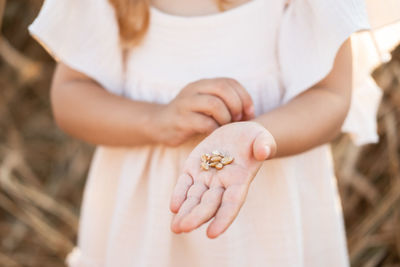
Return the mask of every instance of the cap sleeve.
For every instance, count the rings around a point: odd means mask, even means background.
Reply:
[[[332,69],[336,55],[342,44],[355,32],[370,29],[364,0],[293,0],[288,3],[284,12],[278,38],[278,55],[282,81],[285,91],[283,102],[286,103],[320,81],[328,75]],[[350,133],[353,140],[357,145],[373,142],[377,142],[378,138],[376,131],[376,111],[380,98],[379,90],[367,73],[361,79],[365,79],[365,83],[358,83],[353,90],[350,110],[341,131]],[[356,72],[357,66],[353,66]]]
[[[122,93],[122,55],[119,43],[119,32],[115,17],[114,11],[107,0],[45,0],[41,10],[38,16],[28,28],[31,35],[52,55],[55,60],[60,61],[74,69],[89,76],[98,82],[107,90],[118,95]]]

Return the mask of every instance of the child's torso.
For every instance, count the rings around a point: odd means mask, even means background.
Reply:
[[[252,96],[256,106],[256,112],[262,113],[279,105],[283,94],[279,79],[279,69],[276,52],[278,31],[285,1],[251,0],[235,6],[222,13],[213,12],[213,3],[209,3],[206,15],[198,15],[187,10],[183,13],[183,8],[174,16],[170,8],[167,13],[161,10],[162,4],[150,8],[150,25],[146,36],[142,44],[132,50],[128,59],[125,88],[125,96],[139,100],[158,102],[169,102],[188,83],[204,78],[223,77],[235,78],[242,83]]]

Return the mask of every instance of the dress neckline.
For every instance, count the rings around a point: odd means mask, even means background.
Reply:
[[[174,21],[179,22],[193,22],[210,21],[214,21],[231,16],[232,17],[239,15],[241,15],[241,13],[251,9],[264,0],[250,0],[250,1],[222,12],[214,13],[203,15],[187,15],[189,16],[181,15],[176,15],[162,11],[154,6],[150,5],[150,10],[152,18],[158,18],[166,20]]]

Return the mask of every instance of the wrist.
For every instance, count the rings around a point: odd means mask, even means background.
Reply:
[[[152,109],[148,113],[147,120],[147,124],[144,124],[147,129],[146,129],[148,136],[152,139],[154,143],[163,144],[165,144],[166,135],[168,124],[168,120],[165,115],[167,105],[165,104],[159,104],[153,103]]]
[[[160,143],[161,134],[162,132],[160,129],[160,115],[162,112],[163,104],[144,102],[136,102],[132,104],[132,110],[131,114],[136,114],[131,120],[131,129],[130,127],[131,136],[138,136],[138,134],[143,137],[141,138],[145,143],[152,144]]]
[[[149,135],[153,139],[155,143],[161,144],[169,146],[176,146],[180,144],[179,139],[180,139],[176,134],[176,125],[175,123],[176,119],[172,116],[167,104],[155,104],[155,105],[151,112],[149,112],[149,119],[148,123],[149,127]]]

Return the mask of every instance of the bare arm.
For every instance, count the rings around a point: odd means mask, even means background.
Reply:
[[[99,144],[116,146],[121,145],[133,145],[156,142],[156,138],[151,130],[155,128],[154,122],[152,119],[161,107],[157,104],[129,100],[119,96],[110,93],[104,89],[97,83],[89,78],[85,75],[75,71],[60,62],[56,69],[51,90],[51,99],[54,117],[59,127],[73,136],[92,144]]]
[[[287,156],[303,152],[317,146],[330,141],[338,135],[349,108],[351,99],[352,77],[352,57],[350,40],[347,40],[338,51],[333,68],[329,75],[320,82],[308,90],[296,97],[287,104],[253,119],[261,124],[274,136],[277,149],[275,157]]]

